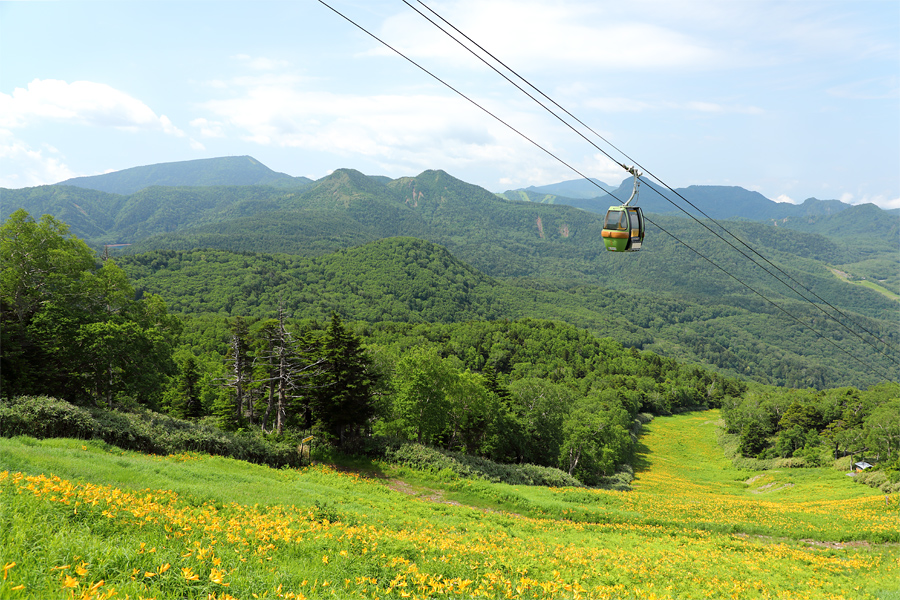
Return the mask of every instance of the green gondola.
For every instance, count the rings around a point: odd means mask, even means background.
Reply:
[[[645,234],[645,228],[643,216],[640,208],[629,206],[632,200],[637,198],[641,174],[634,166],[628,169],[634,176],[634,189],[629,200],[622,205],[609,207],[603,225],[602,236],[607,251],[628,252],[640,250]]]
[[[627,252],[640,250],[645,232],[641,209],[637,207],[611,206],[607,213],[602,234],[606,249],[610,251]]]

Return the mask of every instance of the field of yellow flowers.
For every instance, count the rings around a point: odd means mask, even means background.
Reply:
[[[142,456],[93,442],[20,438],[0,440],[0,598],[155,598],[159,599],[342,598],[378,599],[405,598],[900,598],[899,503],[827,469],[810,469],[800,473],[734,471],[716,444],[716,411],[656,419],[645,436],[633,492],[515,487],[462,480],[443,482],[421,475],[400,486],[387,465],[365,477],[319,465],[302,470],[276,470],[206,455]]]

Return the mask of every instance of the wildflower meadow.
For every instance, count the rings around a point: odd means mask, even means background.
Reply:
[[[97,441],[0,439],[0,598],[121,599],[388,598],[643,598],[900,598],[900,503],[831,469],[752,473],[733,468],[716,443],[717,410],[656,419],[644,434],[632,492],[517,486],[434,476],[377,463],[359,473],[318,465],[300,469],[277,469],[194,453],[162,457],[126,452]]]

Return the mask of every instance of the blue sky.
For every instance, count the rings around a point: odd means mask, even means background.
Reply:
[[[0,2],[0,187],[21,188],[149,164],[230,155],[251,155],[274,170],[317,179],[343,166],[394,178],[436,168],[494,191],[577,179],[573,172],[313,0],[234,2],[138,2]],[[726,0],[605,1],[427,0],[430,6],[670,186],[739,185],[775,200],[800,202],[809,197],[900,208],[900,3],[895,0],[810,1]],[[332,5],[586,174],[615,185],[627,177],[624,171],[398,0],[333,0]],[[620,162],[631,163],[597,139],[597,144]]]

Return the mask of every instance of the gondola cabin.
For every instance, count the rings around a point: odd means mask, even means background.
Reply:
[[[644,222],[640,208],[621,205],[609,207],[604,224],[602,235],[605,246],[608,251],[625,252],[640,250],[645,232]]]

